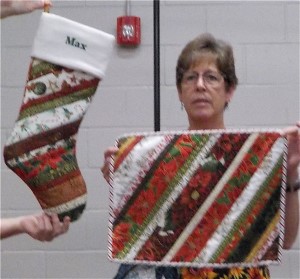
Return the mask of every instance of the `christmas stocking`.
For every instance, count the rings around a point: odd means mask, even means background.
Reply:
[[[5,163],[12,170],[29,186],[45,213],[57,213],[62,220],[65,215],[70,216],[72,221],[77,220],[85,208],[87,191],[85,183],[78,166],[76,156],[76,138],[80,124],[86,112],[99,83],[104,76],[114,41],[114,37],[101,31],[52,14],[43,13],[33,45],[32,57],[20,112],[12,133],[6,143],[4,150]]]

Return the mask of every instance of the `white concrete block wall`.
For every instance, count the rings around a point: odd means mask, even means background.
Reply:
[[[211,32],[217,37],[230,41],[234,47],[237,72],[240,83],[229,109],[226,113],[226,122],[228,127],[282,127],[295,123],[299,116],[299,1],[294,1],[161,1],[160,11],[161,17],[161,130],[185,129],[187,125],[184,113],[180,109],[175,84],[175,66],[177,57],[184,44],[198,34],[204,32]],[[142,43],[138,49],[128,49],[115,47],[106,77],[101,83],[80,129],[77,150],[77,157],[88,187],[88,205],[81,219],[72,225],[69,232],[50,243],[42,243],[35,241],[24,235],[11,238],[1,242],[1,278],[90,278],[109,279],[114,275],[118,265],[108,261],[106,257],[108,204],[108,187],[99,172],[105,148],[114,143],[115,138],[121,134],[134,131],[152,131],[154,126],[153,99],[153,12],[152,1],[132,1],[132,14],[140,16],[142,24]],[[37,11],[29,15],[7,18],[1,22],[1,149],[10,133],[18,113],[23,93],[32,43],[41,13]],[[65,1],[53,0],[54,5],[51,12],[114,34],[117,16],[124,15],[125,1]],[[24,183],[6,167],[1,156],[1,213],[2,217],[26,214],[39,211],[39,206],[33,195]],[[284,252],[282,265],[271,268],[272,278],[299,278],[299,237],[292,250]]]

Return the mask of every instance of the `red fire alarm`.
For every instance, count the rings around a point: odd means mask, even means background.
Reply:
[[[141,30],[140,17],[128,15],[130,14],[129,10],[130,6],[129,0],[126,0],[126,14],[125,16],[121,16],[117,18],[117,43],[121,45],[123,45],[136,46],[140,44],[141,38]]]

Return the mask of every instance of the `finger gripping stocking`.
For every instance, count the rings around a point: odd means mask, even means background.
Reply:
[[[99,83],[104,76],[113,45],[114,37],[101,31],[55,15],[43,13],[33,46],[32,57],[20,112],[10,137],[8,139],[4,148],[4,158],[6,165],[20,177],[30,188],[44,211],[50,213],[57,213],[61,221],[65,215],[71,216],[71,221],[78,220],[86,205],[87,195],[87,189],[76,159],[76,137],[81,123]]]

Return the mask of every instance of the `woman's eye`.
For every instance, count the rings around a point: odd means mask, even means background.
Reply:
[[[215,75],[211,74],[209,74],[208,76],[207,74],[207,79],[211,81],[217,81],[218,79]]]
[[[195,75],[189,75],[185,78],[189,81],[193,81],[197,79],[197,76]]]

